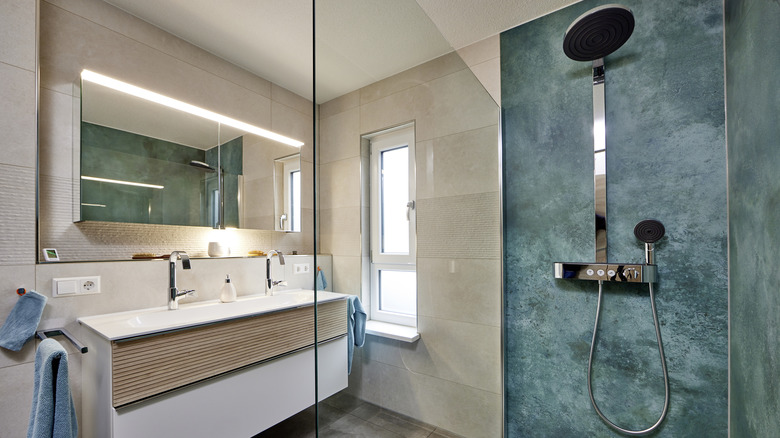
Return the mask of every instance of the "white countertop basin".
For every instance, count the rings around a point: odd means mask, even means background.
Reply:
[[[260,294],[239,297],[237,301],[230,303],[222,303],[217,300],[188,304],[180,303],[178,310],[169,310],[167,306],[78,318],[79,323],[109,340],[117,340],[228,320],[312,305],[314,301],[314,294],[312,290],[299,290],[297,291],[278,291],[272,297]],[[318,290],[318,303],[322,303],[346,298],[348,295]]]

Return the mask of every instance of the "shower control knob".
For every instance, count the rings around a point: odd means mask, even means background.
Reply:
[[[594,274],[594,270],[592,269],[587,269],[586,273],[588,274],[586,275],[592,276]]]
[[[605,272],[603,271],[605,270],[599,269],[597,272],[598,276],[603,277]]]
[[[613,270],[609,270],[608,272],[607,270],[607,275],[610,277],[614,277],[615,275],[615,271]]]

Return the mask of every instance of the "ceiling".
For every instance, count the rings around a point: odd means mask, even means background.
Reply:
[[[579,1],[575,0],[316,0],[316,101],[322,103],[452,51],[466,46]],[[107,0],[103,0],[253,73],[309,99],[313,97],[312,0]]]

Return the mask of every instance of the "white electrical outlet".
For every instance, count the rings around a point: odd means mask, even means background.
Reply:
[[[306,274],[310,272],[310,264],[308,263],[302,263],[300,264],[294,264],[294,274]]]
[[[52,297],[68,296],[92,294],[100,293],[100,276],[87,276],[83,277],[59,278],[52,279]]]

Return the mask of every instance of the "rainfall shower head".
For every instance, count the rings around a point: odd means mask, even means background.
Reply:
[[[203,170],[209,172],[215,172],[216,170],[215,168],[211,166],[204,162],[196,160],[191,160],[193,161],[190,161],[189,165]]]
[[[635,22],[631,10],[624,6],[616,4],[608,4],[590,10],[576,19],[569,27],[564,35],[563,49],[565,54],[570,58],[576,61],[593,61],[604,57],[612,53],[622,46],[629,38],[633,31]]]

